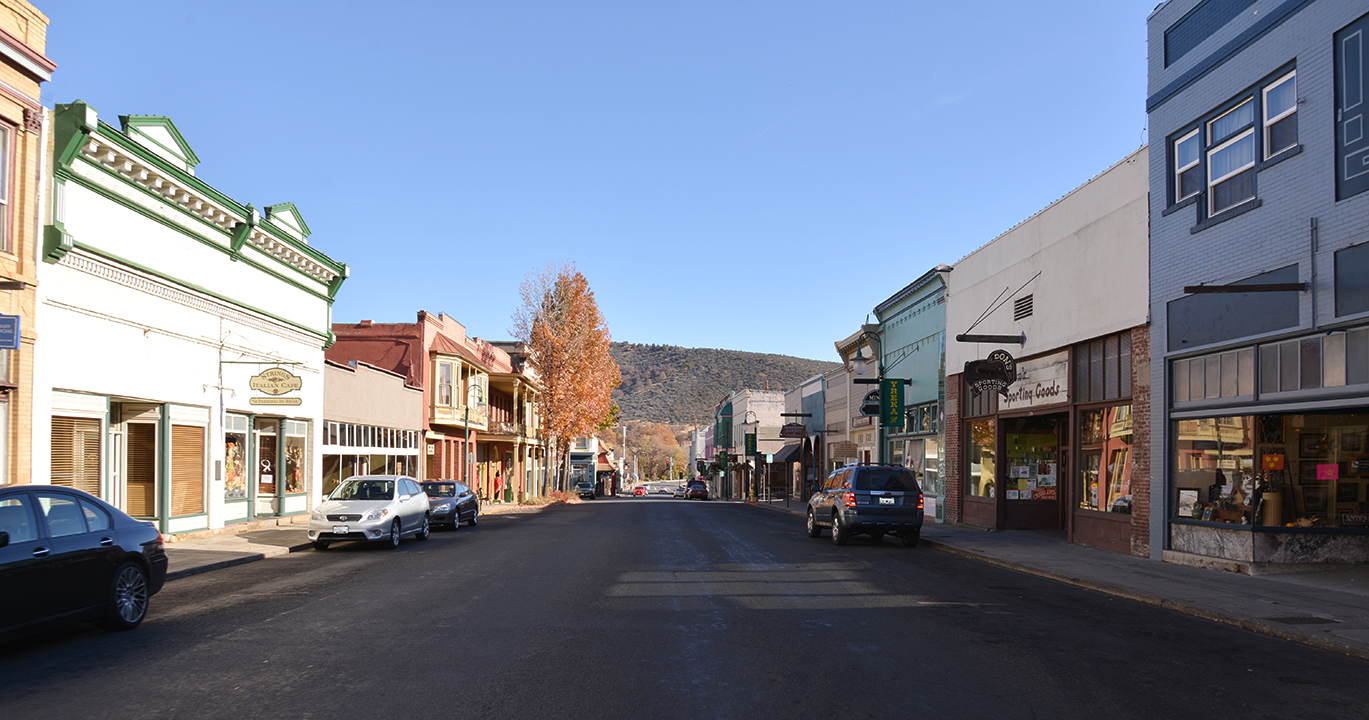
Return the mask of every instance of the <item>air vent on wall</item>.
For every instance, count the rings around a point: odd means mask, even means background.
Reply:
[[[1014,315],[1014,320],[1019,321],[1025,318],[1032,316],[1033,312],[1033,295],[1028,295],[1015,300]]]

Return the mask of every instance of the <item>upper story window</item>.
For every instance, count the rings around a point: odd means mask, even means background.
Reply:
[[[436,405],[450,407],[453,403],[453,364],[449,362],[438,362]]]
[[[11,126],[0,123],[0,250],[7,252],[13,251],[10,231],[11,221],[10,217],[11,203],[11,177],[12,149],[14,130]]]
[[[1266,159],[1297,145],[1297,105],[1296,76],[1295,72],[1291,72],[1264,88],[1264,142]]]
[[[1170,207],[1198,201],[1200,227],[1206,219],[1241,209],[1257,199],[1257,175],[1264,163],[1298,147],[1296,70],[1287,70],[1249,89],[1203,119],[1171,137],[1169,151],[1171,195]]]

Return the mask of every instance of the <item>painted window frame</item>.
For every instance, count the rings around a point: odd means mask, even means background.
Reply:
[[[1202,173],[1201,163],[1203,155],[1201,139],[1199,135],[1199,128],[1195,127],[1174,141],[1173,146],[1174,158],[1172,163],[1174,167],[1174,175],[1173,179],[1175,196],[1173,202],[1175,204],[1196,196],[1203,192],[1201,183],[1194,183],[1195,187],[1189,194],[1182,194],[1184,185],[1183,178],[1185,174],[1196,171],[1197,175],[1201,177]],[[1192,160],[1184,164],[1180,165],[1180,147],[1190,141],[1195,144]]]
[[[1214,217],[1237,208],[1241,205],[1257,199],[1258,193],[1253,182],[1249,196],[1235,200],[1219,209],[1217,203],[1218,187],[1237,181],[1243,174],[1256,168],[1259,151],[1255,146],[1254,119],[1258,111],[1254,97],[1247,97],[1216,117],[1204,123],[1206,137],[1208,141],[1205,156],[1207,167],[1205,189],[1207,195],[1206,204],[1209,217]],[[1223,152],[1233,148],[1248,139],[1251,145],[1249,160],[1219,176],[1214,176],[1215,158]],[[1252,119],[1221,135],[1216,135],[1218,123],[1248,107]]]
[[[1294,139],[1292,143],[1278,149],[1273,148],[1272,133],[1274,126],[1290,118],[1294,118],[1295,125],[1298,106],[1296,67],[1275,80],[1264,85],[1261,90],[1261,112],[1263,119],[1264,160],[1268,160],[1298,145],[1296,128],[1294,132]],[[1273,117],[1269,116],[1269,93],[1290,80],[1293,84],[1293,101],[1288,108]]]
[[[8,253],[14,252],[13,234],[11,230],[14,226],[13,209],[13,184],[15,157],[14,147],[18,137],[17,128],[8,122],[0,121],[0,173],[4,173],[0,178],[0,251]]]
[[[437,364],[436,383],[436,396],[434,400],[435,405],[443,407],[453,407],[453,377],[456,371],[454,362],[438,360]],[[442,372],[446,371],[445,378]]]

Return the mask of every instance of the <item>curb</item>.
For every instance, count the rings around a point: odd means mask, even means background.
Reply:
[[[1329,638],[1302,633],[1248,618],[1230,615],[1198,606],[1124,589],[1090,580],[1070,576],[988,556],[924,537],[919,545],[1030,575],[1133,601],[1178,612],[1195,617],[1234,626],[1249,631],[1363,659],[1369,659],[1369,649],[1342,643]],[[769,508],[793,515],[798,514],[788,509],[748,502],[749,505]]]

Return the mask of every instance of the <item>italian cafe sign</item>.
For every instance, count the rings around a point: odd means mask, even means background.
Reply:
[[[1061,352],[1040,358],[1016,362],[1016,380],[999,401],[999,411],[1014,410],[1070,403],[1068,389],[1069,351]]]
[[[249,380],[249,387],[254,391],[262,393],[269,397],[251,397],[248,402],[253,405],[300,405],[302,400],[298,397],[280,397],[287,393],[302,389],[302,379],[283,368],[270,368],[257,375],[252,376]]]

